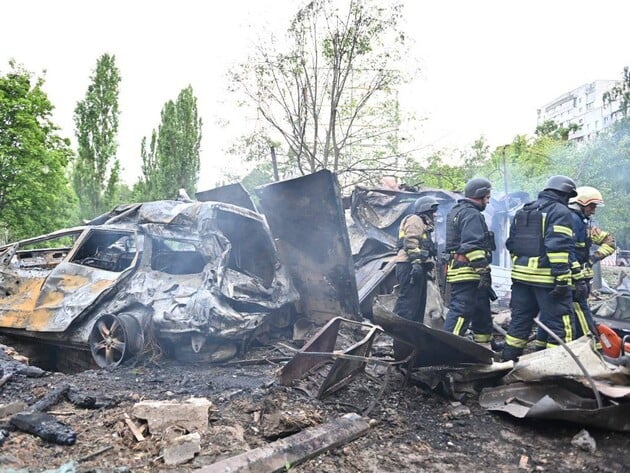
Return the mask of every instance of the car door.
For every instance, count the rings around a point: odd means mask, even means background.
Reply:
[[[108,292],[116,288],[117,283],[133,271],[142,247],[137,234],[133,230],[101,228],[87,228],[80,237],[65,259],[48,272],[36,269],[18,268],[15,275],[14,291],[0,299],[0,327],[5,327],[40,332],[63,332],[85,311],[94,305]]]

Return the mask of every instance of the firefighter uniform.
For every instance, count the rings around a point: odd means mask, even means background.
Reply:
[[[510,236],[506,244],[512,255],[512,289],[510,306],[512,313],[511,320],[505,340],[505,347],[502,356],[504,360],[516,360],[523,352],[532,330],[533,320],[539,312],[541,321],[556,335],[563,341],[568,342],[574,338],[571,285],[572,279],[571,256],[574,252],[574,244],[571,212],[567,206],[569,196],[575,196],[575,184],[571,179],[564,176],[556,176],[551,178],[535,202],[527,204],[515,217],[510,230]],[[555,340],[545,340],[545,347],[555,346]]]
[[[597,262],[614,253],[616,246],[613,235],[598,228],[591,223],[590,216],[585,213],[585,207],[590,204],[603,205],[603,200],[599,191],[590,187],[581,187],[577,189],[578,196],[572,200],[569,206],[572,212],[573,229],[575,237],[575,259],[579,269],[574,277],[577,282],[584,281],[584,291],[575,293],[573,306],[576,322],[576,338],[589,333],[597,333],[592,314],[587,302],[593,277],[592,265]],[[598,245],[598,249],[591,255],[591,248],[592,244]]]
[[[489,286],[480,290],[481,277],[489,277],[489,267],[493,245],[492,237],[482,213],[483,206],[469,199],[460,199],[447,216],[446,249],[449,253],[446,281],[451,284],[451,296],[448,313],[444,325],[444,330],[463,336],[470,324],[474,341],[480,343],[491,343],[493,326],[491,316]]]
[[[435,266],[436,248],[432,238],[432,233],[434,229],[434,224],[430,216],[426,214],[419,215],[411,214],[405,217],[401,223],[399,230],[399,250],[394,260],[396,264],[396,274],[399,285],[399,293],[394,309],[396,314],[406,319],[423,323],[427,293],[427,282]]]

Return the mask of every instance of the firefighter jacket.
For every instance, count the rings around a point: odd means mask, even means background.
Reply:
[[[538,198],[533,204],[542,214],[541,224],[538,233],[539,237],[538,246],[540,254],[533,256],[517,244],[508,246],[512,255],[513,266],[511,276],[512,280],[535,286],[550,287],[560,283],[570,285],[572,281],[572,265],[575,273],[575,245],[573,231],[573,221],[572,212],[559,195],[552,191],[546,190],[539,193]],[[518,232],[532,231],[523,226],[528,219],[519,219],[518,212],[509,232],[515,234],[515,241],[524,241],[518,238]],[[532,234],[534,241],[536,236]]]
[[[427,215],[408,214],[401,222],[399,229],[399,250],[394,259],[395,262],[412,262],[419,259],[422,263],[431,263],[435,264],[435,259],[437,255],[437,249],[432,237],[432,233],[434,230],[434,225],[431,219]]]
[[[491,261],[494,244],[493,237],[488,228],[480,206],[469,199],[460,199],[456,205],[452,208],[447,217],[446,230],[446,249],[450,254],[449,262],[447,270],[447,282],[454,283],[480,280],[480,276],[476,269],[487,267]]]
[[[576,204],[570,206],[572,213],[573,230],[575,238],[575,264],[577,264],[579,269],[579,273],[573,275],[576,280],[583,279],[589,280],[593,278],[592,264],[614,253],[616,247],[615,240],[612,234],[604,231],[593,225],[589,217],[585,216],[580,206]],[[600,246],[591,257],[590,251],[592,244]]]

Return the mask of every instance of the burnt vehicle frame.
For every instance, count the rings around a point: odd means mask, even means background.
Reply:
[[[301,177],[258,187],[260,214],[242,185],[230,185],[197,194],[198,202],[160,201],[120,206],[81,227],[70,228],[0,247],[0,334],[46,346],[47,350],[83,349],[91,351],[93,360],[101,367],[114,368],[131,356],[164,351],[183,361],[224,361],[245,351],[254,341],[265,343],[276,337],[289,338],[294,322],[302,317],[321,324],[336,316],[357,319],[360,309],[348,234],[344,223],[340,189],[336,176],[327,170]]]
[[[140,353],[153,341],[179,358],[212,360],[233,356],[242,346],[271,328],[286,328],[294,314],[298,295],[284,267],[278,259],[277,251],[265,220],[261,215],[247,209],[221,202],[197,202],[159,201],[120,207],[84,226],[66,229],[0,247],[0,331],[6,335],[49,344],[47,348],[60,347],[89,350],[98,366],[113,368],[129,357]]]

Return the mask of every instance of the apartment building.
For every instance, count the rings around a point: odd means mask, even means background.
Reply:
[[[621,117],[618,103],[605,104],[602,96],[619,82],[614,80],[597,80],[592,82],[585,84],[562,95],[537,110],[537,125],[541,125],[546,121],[552,120],[562,127],[568,128],[570,124],[577,124],[581,128],[569,134],[569,140],[581,141],[590,140]]]

